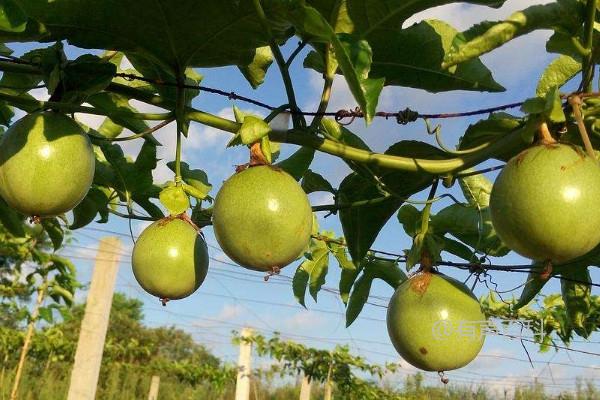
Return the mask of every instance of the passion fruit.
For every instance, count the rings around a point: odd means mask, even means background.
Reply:
[[[564,144],[547,144],[532,147],[522,152],[509,161],[494,183],[490,199],[490,207],[492,222],[497,234],[508,247],[523,256],[538,261],[549,261],[559,263],[571,260],[587,253],[600,243],[600,210],[597,203],[600,198],[600,164],[578,147]]]
[[[480,351],[486,338],[483,332],[486,320],[478,301],[469,289],[459,281],[438,273],[419,273],[401,284],[397,289],[391,299],[388,307],[387,318],[388,333],[395,348],[402,358],[414,366],[426,371],[447,371],[463,367],[472,361]]]
[[[312,228],[312,210],[306,194],[294,179],[284,171],[271,166],[256,166],[235,174],[225,182],[215,198],[213,213],[213,225],[215,236],[223,251],[233,260],[245,268],[260,271],[274,271],[287,265],[299,257],[309,242]]]
[[[135,244],[133,251],[132,264],[134,276],[143,289],[153,295],[165,300],[172,300],[184,298],[192,294],[200,287],[206,276],[209,262],[207,245],[203,238],[190,223],[176,217],[168,217],[153,223],[143,231]]]
[[[86,195],[92,183],[95,167],[95,156],[89,139],[83,130],[73,119],[56,112],[37,112],[28,115],[11,125],[0,141],[0,195],[11,208],[28,216],[51,217],[62,214],[74,208]]]

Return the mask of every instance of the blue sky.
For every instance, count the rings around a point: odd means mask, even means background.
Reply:
[[[385,323],[385,308],[366,305],[359,319],[349,328],[345,328],[343,306],[338,296],[322,291],[317,304],[308,298],[305,311],[294,300],[289,279],[277,277],[265,282],[262,274],[226,264],[228,260],[218,247],[210,228],[204,229],[212,258],[208,276],[200,289],[188,299],[171,302],[165,308],[138,286],[131,272],[130,257],[132,244],[127,221],[113,217],[108,224],[93,224],[74,232],[75,243],[63,250],[63,254],[73,256],[81,281],[89,281],[98,240],[104,236],[117,235],[123,240],[122,258],[117,283],[117,290],[143,300],[147,324],[152,325],[175,325],[193,334],[196,339],[227,361],[235,361],[238,350],[229,343],[231,330],[249,326],[266,335],[278,330],[285,337],[319,348],[329,348],[338,344],[350,345],[353,352],[375,363],[401,362],[402,372],[385,378],[388,383],[398,383],[415,369],[399,359],[388,339]],[[385,88],[378,109],[388,111],[396,111],[407,107],[425,113],[461,111],[514,102],[534,95],[537,79],[552,56],[545,53],[544,44],[550,33],[542,31],[517,40],[482,58],[491,69],[497,81],[507,88],[506,92],[496,94],[460,92],[433,95],[420,90]],[[520,382],[530,382],[535,376],[554,390],[569,389],[577,376],[595,378],[600,385],[600,358],[562,351],[538,354],[534,344],[526,344],[532,359],[538,361],[533,369],[524,361],[527,357],[520,343],[499,336],[489,336],[479,357],[467,367],[447,374],[454,383],[485,382],[495,390],[511,387]],[[214,186],[213,197],[223,180],[234,172],[235,165],[247,162],[247,152],[242,148],[225,149],[225,145],[230,138],[228,133],[194,124],[184,145],[183,159],[194,167],[204,169]],[[267,82],[254,92],[236,68],[224,68],[200,71],[204,76],[203,84],[255,98],[275,105],[287,103],[278,70],[274,66],[268,71]],[[532,0],[509,0],[503,8],[496,10],[478,6],[454,5],[439,7],[414,17],[407,24],[426,18],[442,18],[459,29],[464,29],[483,19],[501,19],[520,7],[545,2]],[[349,127],[379,152],[399,140],[414,139],[432,142],[422,122],[401,126],[390,120],[376,120],[368,129],[360,119]],[[291,70],[300,107],[305,110],[316,110],[321,89],[321,79],[318,74],[302,68],[302,55]],[[224,116],[231,116],[233,105],[265,116],[265,112],[225,98],[203,93],[194,101],[194,107]],[[393,217],[381,232],[373,247],[394,252],[410,247],[410,240]],[[342,161],[327,155],[318,155],[312,168],[326,177],[336,186],[349,171]],[[477,117],[441,121],[445,143],[453,146],[469,124],[475,122]],[[342,79],[336,79],[330,110],[354,108],[355,104]],[[158,155],[166,161],[174,159],[174,126],[169,126],[155,135],[163,144]],[[494,273],[493,278],[503,291],[521,284],[525,278],[522,274]],[[376,283],[371,293],[379,298],[372,300],[383,305],[393,292],[388,285]],[[595,334],[588,343],[573,343],[572,348],[599,352],[600,335]],[[337,288],[339,269],[332,259],[326,286]],[[320,218],[321,227],[342,233],[335,216],[326,219]],[[163,161],[155,173],[157,184],[172,178]],[[78,114],[78,119],[93,126],[99,125],[103,118]],[[330,196],[319,193],[311,195],[312,204],[331,203]],[[526,261],[512,254],[500,261],[505,264],[521,263]],[[128,142],[124,147],[128,153],[135,155],[141,144]],[[544,290],[545,294],[560,291],[559,283],[553,281]],[[137,236],[147,224],[134,221],[130,225]],[[283,269],[282,275],[292,277],[298,262]],[[464,280],[466,273],[449,269],[448,275]],[[428,383],[439,384],[437,374],[427,373]],[[474,289],[478,296],[486,294],[488,290],[481,284]],[[291,39],[284,51],[288,54],[295,46],[297,40]],[[282,154],[288,154],[296,147],[284,145]],[[595,281],[600,281],[597,267],[592,273]],[[142,111],[152,111],[151,107],[139,104]],[[413,197],[422,200],[427,193],[419,193]],[[267,364],[269,360],[256,360],[256,365]],[[580,368],[572,365],[593,366],[598,369]],[[18,53],[25,51],[23,46],[15,47]],[[433,209],[449,205],[443,201]],[[78,298],[83,300],[86,293],[80,292]],[[497,357],[516,358],[520,361]]]

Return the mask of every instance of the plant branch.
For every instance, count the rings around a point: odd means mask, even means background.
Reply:
[[[586,20],[584,26],[585,35],[584,40],[585,49],[589,50],[589,54],[584,58],[583,67],[583,73],[581,89],[588,92],[592,91],[592,83],[594,72],[593,49],[593,40],[597,6],[597,0],[587,0],[586,15]]]
[[[128,141],[137,139],[142,138],[155,132],[173,122],[176,119],[172,118],[160,123],[142,132],[127,137],[123,137],[109,138],[103,136],[99,136],[94,134],[88,133],[88,135],[96,139],[106,141],[113,142],[117,142]]]
[[[584,144],[587,154],[594,160],[596,156],[585,125],[581,108],[582,103],[581,99],[577,96],[572,96],[568,98],[568,102],[571,106],[574,116],[576,120],[582,141]]]
[[[138,215],[130,213],[128,214],[122,213],[113,209],[109,207],[108,206],[107,211],[110,213],[114,215],[128,219],[131,219],[145,221],[154,221],[158,220],[156,218],[143,216]]]
[[[307,44],[308,43],[304,41],[300,41],[296,49],[292,52],[285,64],[288,69],[292,64],[297,55],[304,49]]]
[[[325,72],[323,76],[324,83],[319,106],[317,110],[317,115],[315,115],[311,123],[310,127],[314,129],[318,127],[327,109],[329,102],[334,78],[335,70],[332,71],[331,64],[333,62],[331,58],[330,50],[327,50],[326,54],[325,67]]]
[[[261,24],[265,30],[269,38],[269,45],[274,57],[280,71],[292,113],[293,124],[295,128],[298,128],[306,126],[304,119],[298,107],[293,86],[288,67],[279,47],[274,38],[267,18],[262,7],[260,0],[253,0],[253,2]]]
[[[83,113],[106,116],[113,118],[131,118],[145,120],[166,120],[171,118],[171,113],[145,113],[123,112],[108,112],[100,110],[96,108],[66,103],[50,101],[41,101],[29,98],[2,93],[0,93],[0,100],[4,100],[19,108],[23,107],[26,111],[32,108],[37,109],[54,109],[71,113]]]

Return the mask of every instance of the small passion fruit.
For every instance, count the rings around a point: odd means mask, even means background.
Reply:
[[[600,163],[578,147],[564,144],[546,144],[534,146],[525,150],[510,160],[499,175],[493,186],[490,199],[490,207],[492,222],[497,234],[507,246],[521,255],[537,261],[565,262],[586,254],[600,243],[600,209],[597,204],[600,197]]]
[[[274,272],[290,263],[299,257],[308,244],[312,229],[312,210],[306,194],[294,179],[284,171],[271,166],[254,166],[234,175],[225,182],[215,198],[213,213],[213,225],[215,236],[223,251],[233,260],[246,268],[259,271]]]
[[[143,231],[135,244],[133,251],[132,264],[134,276],[143,289],[149,293],[164,300],[172,300],[185,298],[193,293],[200,287],[206,276],[209,262],[207,245],[203,238],[189,222],[175,217],[168,217],[153,223]]]
[[[423,272],[412,277],[399,286],[392,297],[388,306],[387,319],[388,334],[397,352],[410,364],[425,371],[447,371],[463,367],[472,361],[479,353],[486,338],[483,332],[486,319],[478,301],[469,289],[459,281],[438,273]]]
[[[28,216],[43,217],[53,217],[64,213],[74,208],[86,195],[92,183],[95,169],[95,158],[91,142],[83,130],[73,119],[56,112],[38,112],[27,115],[11,125],[0,141],[0,195],[11,208]]]

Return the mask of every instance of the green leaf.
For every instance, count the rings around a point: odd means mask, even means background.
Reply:
[[[364,257],[374,242],[379,232],[402,203],[402,199],[390,198],[372,205],[341,209],[339,213],[343,231],[348,245],[348,250],[354,262],[360,262]],[[338,201],[342,204],[350,204],[356,202],[380,198],[384,195],[368,180],[353,172],[343,180],[338,190]]]
[[[582,68],[581,62],[567,55],[561,55],[549,64],[538,83],[536,90],[536,95],[539,97],[545,97],[554,86],[560,88],[579,73]]]
[[[295,151],[291,156],[286,159],[279,162],[274,166],[284,170],[298,181],[301,179],[309,168],[314,158],[315,150],[311,148],[307,147],[302,147]]]
[[[348,303],[346,311],[346,327],[349,327],[356,319],[362,310],[368,299],[373,280],[373,276],[365,273],[357,280],[353,287]]]
[[[548,281],[548,279],[543,279],[540,273],[542,269],[538,267],[534,270],[528,274],[525,285],[518,300],[512,307],[513,310],[517,310],[529,304],[538,294],[544,286]]]
[[[565,123],[566,119],[563,108],[559,89],[557,86],[553,86],[548,92],[546,96],[546,101],[545,114],[551,122],[558,123]]]
[[[24,237],[26,233],[25,232],[23,221],[23,217],[15,211],[10,208],[0,196],[0,221],[5,228],[14,236],[19,237]]]
[[[170,215],[177,215],[181,214],[185,212],[189,209],[190,205],[189,198],[187,194],[182,186],[177,186],[172,182],[170,182],[170,186],[165,187],[159,194],[159,198],[162,205],[169,211]]]
[[[341,245],[330,242],[327,244],[331,252],[338,262],[341,269],[341,274],[339,284],[340,297],[345,305],[347,304],[352,286],[361,270],[361,268],[356,266],[348,257],[345,247]]]
[[[79,57],[73,61],[69,61],[62,71],[61,83],[53,95],[60,93],[59,99],[64,102],[76,104],[81,104],[91,95],[99,92],[105,89],[111,82],[116,72],[116,66],[113,64],[93,55],[87,54]]]
[[[38,311],[39,313],[39,318],[40,318],[49,323],[53,323],[53,315],[52,308],[48,307],[40,307]]]
[[[408,204],[404,204],[399,210],[397,216],[399,221],[403,226],[404,231],[410,236],[413,237],[419,232],[421,225],[421,212],[414,205]]]
[[[340,185],[337,196],[340,204],[350,204],[360,201],[371,201],[377,199],[376,204],[345,208],[339,211],[340,220],[352,259],[356,262],[362,260],[382,228],[403,203],[403,199],[426,188],[433,182],[434,176],[424,173],[417,173],[394,170],[386,170],[382,169],[380,173],[380,180],[393,191],[394,195],[380,201],[385,195],[380,188],[371,181],[356,173],[351,174],[344,179]],[[401,156],[432,158],[445,158],[445,153],[438,149],[423,142],[411,141],[402,141],[390,147],[385,154]]]
[[[471,149],[497,140],[516,130],[520,129],[525,130],[530,128],[525,125],[523,120],[505,113],[492,113],[488,119],[478,121],[478,122],[469,126],[460,140],[458,148],[460,150]],[[523,142],[506,148],[493,155],[495,159],[506,161],[526,148],[528,143],[524,141]]]
[[[251,63],[243,66],[239,66],[240,70],[252,87],[254,89],[258,88],[264,81],[266,73],[273,61],[273,56],[269,46],[265,46],[256,49],[254,57]]]
[[[316,8],[299,4],[291,11],[290,15],[297,29],[303,37],[307,37],[316,42],[327,42],[331,44],[335,55],[335,59],[343,75],[354,98],[365,115],[365,122],[370,123],[375,113],[380,93],[385,82],[384,78],[376,79],[369,78],[373,52],[368,42],[362,38],[345,33],[337,33],[327,20]]]
[[[81,48],[118,50],[142,56],[161,68],[177,73],[188,67],[211,67],[227,65],[246,65],[251,62],[257,48],[267,45],[270,39],[260,23],[252,2],[233,0],[206,0],[201,3],[191,0],[180,0],[176,4],[144,0],[114,4],[110,2],[100,2],[93,0],[20,0],[19,4],[30,17],[44,24],[49,33],[45,40],[67,39],[72,44]],[[284,21],[281,15],[286,4],[278,0],[265,0],[261,2],[270,25],[270,29],[275,39],[284,40],[290,36],[289,24]]]
[[[53,245],[54,251],[58,250],[61,246],[64,238],[64,233],[62,228],[57,218],[52,218],[50,219],[42,219],[41,223],[44,229],[48,235]]]
[[[588,268],[584,268],[572,269],[562,272],[561,283],[561,290],[567,313],[568,322],[580,336],[587,337],[592,333],[586,328],[586,320],[591,308],[591,278]]]
[[[397,259],[389,259],[378,257],[366,257],[363,268],[365,274],[369,274],[374,278],[380,279],[389,284],[393,289],[397,289],[400,284],[408,279],[405,273],[400,268]]]
[[[312,171],[313,170],[308,169],[304,175],[302,179],[301,186],[307,194],[320,191],[335,193],[335,191],[331,184],[321,175]]]
[[[447,237],[442,237],[443,245],[443,251],[447,252],[463,259],[470,262],[473,261],[473,256],[474,256],[473,252],[470,248],[459,242],[454,240]]]
[[[11,32],[17,32],[17,33],[25,31],[28,20],[28,16],[24,12],[14,0],[0,0],[0,31]]]
[[[445,55],[455,47],[466,42],[453,27],[442,21],[434,20],[425,20],[406,29],[391,31],[387,41],[374,44],[374,55],[371,76],[376,77],[385,77],[387,85],[396,85],[423,89],[433,92],[437,92],[453,90],[471,90],[496,92],[506,90],[494,80],[490,71],[479,59],[472,59],[451,69],[442,69],[441,65]]]
[[[202,200],[207,198],[213,186],[209,183],[207,174],[203,170],[197,169],[191,169],[187,163],[181,161],[180,168],[183,181],[195,189],[196,190],[185,189],[190,190],[189,194],[198,199]],[[175,162],[173,161],[167,163],[168,168],[175,173]]]
[[[248,145],[252,144],[260,140],[271,132],[270,126],[262,119],[252,116],[246,116],[243,121],[242,125],[238,132],[239,135],[243,144]]]
[[[309,260],[304,260],[297,269],[292,281],[292,287],[294,295],[296,299],[302,306],[306,307],[305,302],[305,298],[306,288],[308,284],[310,277],[310,273],[312,269],[313,265]]]
[[[106,161],[97,158],[95,179],[94,184],[114,188],[119,195],[120,200],[129,204],[133,201],[138,204],[153,217],[162,218],[163,214],[159,207],[149,201],[150,198],[157,198],[161,189],[153,184],[152,171],[157,166],[156,146],[146,140],[134,162],[124,155],[120,146],[104,143],[99,146]]]
[[[129,100],[124,96],[115,93],[102,92],[93,95],[87,98],[86,102],[98,109],[107,113],[111,113],[118,112],[120,116],[111,118],[112,122],[128,129],[135,133],[141,133],[147,131],[149,128],[148,124],[134,115],[138,111],[129,104]],[[144,139],[153,143],[159,145],[158,141],[150,134],[144,136]],[[109,131],[108,137],[116,137]],[[99,133],[104,134],[106,130],[99,130]],[[119,135],[123,130],[118,130]],[[131,116],[126,115],[131,113]]]
[[[73,210],[73,216],[74,218],[72,223],[68,228],[72,230],[78,229],[87,225],[92,222],[99,212],[102,218],[99,222],[107,222],[108,218],[108,214],[107,207],[109,199],[109,192],[107,189],[103,189],[99,187],[92,187],[86,196]]]
[[[572,31],[581,24],[584,8],[582,2],[575,0],[564,0],[542,5],[535,5],[514,13],[504,21],[489,26],[486,32],[476,37],[447,54],[442,67],[447,68],[472,59],[489,52],[511,40],[536,30],[544,29],[563,30]]]
[[[329,251],[325,244],[321,244],[311,251],[310,262],[311,263],[310,272],[309,291],[314,300],[317,301],[317,295],[325,281],[328,270],[329,258]]]

